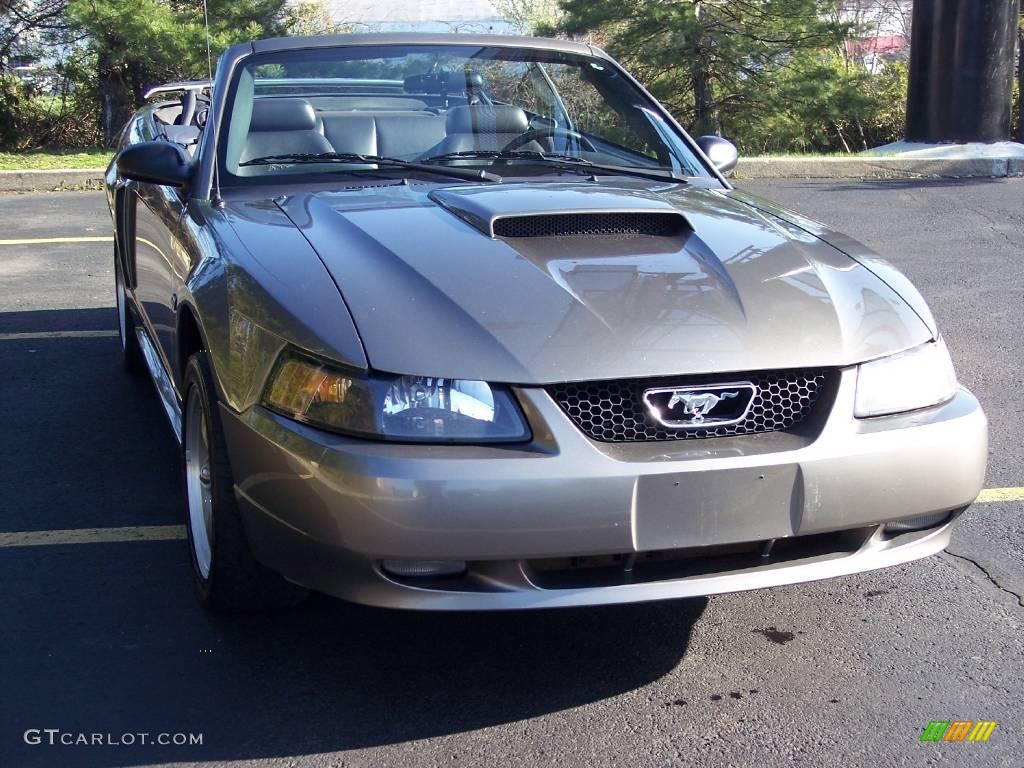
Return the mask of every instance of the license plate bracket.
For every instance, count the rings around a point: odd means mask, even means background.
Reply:
[[[799,528],[803,507],[803,488],[802,475],[798,465],[786,465],[643,476],[638,481],[633,523],[637,550],[643,551],[746,542],[794,535]]]

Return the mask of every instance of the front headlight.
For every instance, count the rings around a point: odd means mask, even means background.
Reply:
[[[957,378],[947,349],[941,338],[907,351],[859,365],[855,405],[855,416],[861,418],[899,413],[936,405],[950,400],[957,390]]]
[[[271,375],[262,399],[263,405],[285,416],[322,428],[360,437],[406,441],[441,443],[521,442],[530,438],[530,432],[514,398],[507,389],[478,381],[381,374],[366,376],[337,370],[322,362],[288,350],[282,356]]]

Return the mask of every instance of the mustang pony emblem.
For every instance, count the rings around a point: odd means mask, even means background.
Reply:
[[[749,381],[740,381],[717,384],[654,388],[645,390],[642,396],[651,418],[660,424],[671,429],[711,428],[736,424],[745,418],[757,394],[757,387]],[[725,400],[729,402],[719,407]]]
[[[723,392],[720,396],[709,392],[699,393],[690,393],[677,391],[672,394],[666,409],[670,411],[679,403],[684,403],[684,414],[692,416],[692,423],[697,424],[703,422],[706,415],[712,410],[723,400],[737,397],[739,392]]]

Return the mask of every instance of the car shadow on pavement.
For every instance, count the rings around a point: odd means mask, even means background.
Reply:
[[[21,574],[0,599],[5,616],[14,617],[0,652],[14,662],[5,676],[3,753],[5,765],[144,765],[167,762],[287,757],[383,746],[512,723],[631,692],[668,674],[684,659],[693,625],[706,607],[706,599],[590,609],[563,609],[526,613],[412,613],[353,606],[316,595],[299,609],[274,616],[215,618],[203,614],[192,599],[184,542],[45,547],[45,551],[0,550],[4,571]],[[55,727],[66,733],[107,734],[120,743],[124,734],[201,733],[201,746],[57,746],[24,744],[24,731]]]
[[[306,610],[274,621],[268,633],[266,620],[235,621],[220,626],[223,648],[234,656],[237,671],[260,661],[275,664],[284,656],[292,690],[266,719],[259,755],[289,755],[377,746],[479,729],[522,720],[591,703],[636,689],[671,672],[685,656],[692,627],[704,610],[706,599],[648,605],[510,613],[415,614],[345,605],[321,598]],[[210,686],[211,714],[222,709],[217,704],[219,692]],[[265,641],[254,649],[253,638],[262,635]],[[254,724],[251,716],[242,721],[246,730]],[[235,720],[221,718],[229,728]]]
[[[0,703],[0,765],[148,765],[167,762],[277,758],[382,746],[512,723],[631,692],[666,675],[684,660],[693,626],[705,610],[706,599],[584,609],[562,609],[521,613],[415,613],[360,607],[316,595],[297,609],[274,616],[210,617],[200,610],[192,594],[186,542],[179,540],[0,548],[0,571],[6,576],[0,606],[6,624],[0,638],[5,684]],[[4,341],[0,361],[5,369],[0,394],[7,403],[8,430],[0,445],[5,460],[2,531],[180,523],[181,493],[173,441],[150,382],[126,379],[120,368],[116,337]],[[111,310],[78,310],[97,315],[68,317],[0,315],[1,332],[112,328]],[[72,736],[101,734],[106,744],[70,744],[26,743],[28,730],[57,729]],[[202,734],[202,745],[144,745],[137,734]]]

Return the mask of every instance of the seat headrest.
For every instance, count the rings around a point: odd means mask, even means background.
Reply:
[[[250,124],[250,132],[315,130],[317,126],[316,115],[312,106],[307,100],[300,98],[261,98],[253,101],[253,112]]]
[[[448,133],[482,133],[515,134],[523,133],[529,129],[529,121],[524,110],[518,107],[507,105],[473,105],[452,107],[447,113],[446,126]]]
[[[483,77],[477,72],[454,71],[456,72],[440,72],[412,75],[404,79],[404,89],[406,93],[435,93],[439,94],[443,91],[450,94],[459,94],[480,88],[483,83]]]

